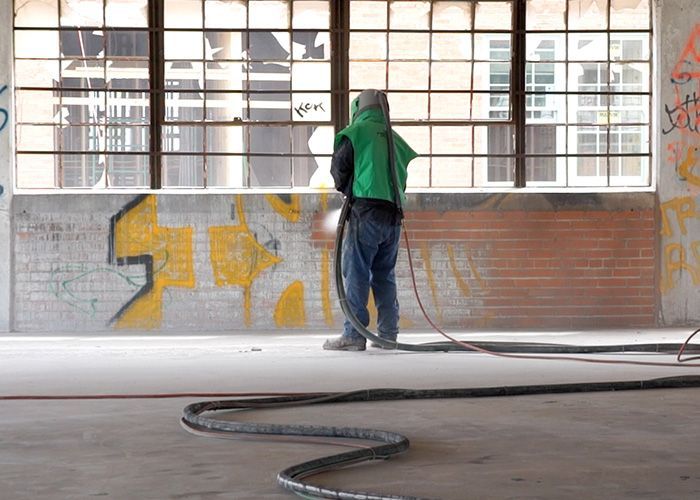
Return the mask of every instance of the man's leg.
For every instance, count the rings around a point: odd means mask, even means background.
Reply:
[[[372,234],[372,228],[365,224],[361,224],[353,214],[350,219],[347,232],[343,244],[342,268],[348,305],[362,325],[366,327],[369,323],[369,314],[367,307],[370,285],[370,271],[371,263],[377,251],[377,239]],[[364,350],[366,342],[365,338],[353,327],[346,317],[344,324],[344,329],[342,337],[327,341],[324,345],[324,349],[331,350]]]
[[[398,252],[401,226],[386,226],[384,230],[385,238],[379,246],[371,270],[371,285],[378,314],[378,328],[380,337],[389,340],[395,341],[398,335],[399,307],[397,296],[395,273],[395,268]]]

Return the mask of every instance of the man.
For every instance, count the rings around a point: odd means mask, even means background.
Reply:
[[[348,305],[365,328],[369,323],[368,300],[371,287],[377,311],[379,337],[395,343],[398,333],[399,309],[394,270],[397,258],[401,227],[402,212],[395,202],[396,191],[393,183],[387,143],[387,123],[389,119],[382,111],[382,99],[387,111],[386,97],[380,91],[370,89],[363,91],[351,104],[351,124],[336,135],[331,167],[336,189],[349,198],[352,204],[347,231],[343,244],[342,267]],[[396,173],[399,184],[398,194],[404,201],[408,163],[417,155],[398,134],[392,132]],[[366,347],[366,340],[346,318],[343,333],[340,337],[326,341],[322,348],[330,350],[363,351]]]

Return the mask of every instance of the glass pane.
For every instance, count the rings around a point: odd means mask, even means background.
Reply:
[[[610,75],[611,91],[616,92],[649,92],[650,69],[648,63],[631,63],[627,64],[610,64]]]
[[[471,35],[461,33],[457,34],[445,33],[434,33],[432,36],[432,60],[468,60],[472,58]]]
[[[411,147],[415,151],[419,154],[424,155],[430,154],[430,127],[426,126],[396,126],[392,129],[403,138]],[[413,162],[411,162],[410,166],[413,166]]]
[[[623,124],[628,123],[649,124],[649,103],[650,97],[643,95],[639,96],[633,95],[611,95],[610,114],[610,119],[609,123],[619,123]]]
[[[324,29],[328,29],[330,24],[330,8],[328,0],[319,1],[297,0],[292,3],[293,12],[292,29],[305,29],[309,28]]]
[[[610,38],[610,54],[611,60],[622,61],[648,61],[650,56],[649,47],[649,34],[645,33],[611,33]]]
[[[163,170],[162,181],[164,187],[204,187],[204,160],[202,156],[166,155],[163,159]]]
[[[182,125],[169,125],[163,127],[163,142],[162,147],[164,152],[202,152],[204,141],[204,127],[200,126]]]
[[[80,124],[90,124],[105,123],[106,92],[72,91],[64,91],[61,101],[62,105],[61,118],[61,123]]]
[[[383,60],[387,58],[387,36],[383,33],[350,33],[350,41],[349,58],[353,60],[368,59]]]
[[[79,2],[72,0],[60,0],[60,22],[61,26],[99,27],[103,26],[104,3],[103,0],[83,0]]]
[[[241,121],[244,115],[244,103],[242,93],[231,92],[233,93],[207,93],[205,97],[206,116],[206,120],[231,122],[236,121]]]
[[[203,106],[204,102],[200,93],[176,92],[166,94],[166,120],[171,121],[201,121],[203,118]]]
[[[387,94],[392,120],[420,120],[428,118],[428,95],[416,93],[394,93],[390,92]]]
[[[531,155],[544,155],[565,154],[566,127],[553,125],[528,125],[526,128],[526,154]]]
[[[15,15],[14,22],[16,27],[54,27],[58,26],[58,0],[26,0],[22,2],[16,1],[14,11]]]
[[[101,89],[105,88],[105,61],[100,61],[78,60],[76,61],[64,61],[62,65],[61,74],[61,87],[66,88],[95,89]]]
[[[60,98],[52,91],[38,91],[16,90],[15,95],[15,106],[17,123],[58,123],[60,116]]]
[[[295,62],[292,66],[292,90],[330,90],[330,63],[324,62]]]
[[[55,171],[58,170],[58,155],[48,154],[17,154],[16,159],[16,180],[18,188],[52,188],[56,187],[55,176]]]
[[[349,62],[349,85],[351,89],[364,89],[368,88],[381,89],[386,89],[386,77],[387,65],[383,62]]]
[[[467,2],[459,1],[438,1],[433,3],[433,29],[438,30],[446,30],[465,31],[471,29],[471,12],[472,4]]]
[[[112,31],[107,33],[106,53],[108,58],[126,58],[135,59],[133,58],[146,59],[149,55],[149,46],[148,33],[145,31]]]
[[[292,119],[302,121],[331,121],[331,102],[330,93],[294,93],[292,96]]]
[[[645,156],[638,157],[613,157],[609,158],[610,172],[610,186],[646,186],[650,184],[650,158]]]
[[[527,0],[526,13],[526,30],[565,30],[567,0]]]
[[[466,120],[470,118],[470,105],[472,94],[466,93],[436,93],[430,94],[430,118],[434,120],[444,119],[449,120]],[[392,107],[392,116],[394,112]]]
[[[333,142],[335,134],[332,126],[297,126],[292,127],[292,152],[297,154],[302,153],[307,153],[315,155],[332,155],[333,151]]]
[[[59,33],[56,31],[48,31],[23,30],[14,32],[15,40],[15,56],[18,58],[40,58],[47,59],[59,57]]]
[[[247,18],[247,0],[205,0],[205,28],[212,28],[241,29],[246,28]]]
[[[295,60],[306,60],[310,59],[319,60],[330,60],[330,37],[328,32],[304,31],[294,31],[292,34],[292,58]]]
[[[110,27],[148,27],[148,16],[147,3],[143,0],[106,0],[105,15],[106,21],[106,25]]]
[[[59,78],[59,61],[55,60],[18,60],[15,60],[14,82],[16,87],[36,87],[51,88],[56,86]]]
[[[425,188],[430,186],[430,158],[420,157],[411,161],[408,168],[407,188]]]
[[[60,135],[57,137],[58,141],[58,149],[66,152],[77,151],[89,151],[96,152],[105,150],[105,127],[97,125],[88,125],[84,126],[72,125],[60,129]]]
[[[66,154],[60,156],[62,178],[61,187],[67,188],[98,187],[106,187],[105,170],[105,159],[104,155],[92,154]]]
[[[206,151],[212,152],[240,153],[244,152],[244,131],[242,126],[207,126],[206,130],[207,138]]]
[[[178,90],[187,89],[202,89],[204,81],[203,78],[203,63],[198,61],[180,61],[165,63],[165,80],[166,88]]]
[[[181,59],[196,59],[200,60],[204,57],[203,46],[202,33],[194,32],[182,32],[164,31],[164,56],[166,60]]]
[[[431,187],[466,187],[471,186],[472,157],[440,157],[438,158],[432,158],[431,167]]]
[[[403,1],[395,0],[390,3],[390,29],[398,29],[425,30],[429,28],[430,20],[430,1],[419,1],[415,0],[409,1]]]
[[[649,0],[638,0],[634,2],[627,0],[611,0],[610,24],[612,29],[650,29],[651,20]]]
[[[116,152],[148,152],[150,143],[149,127],[140,126],[132,126],[120,125],[107,127],[106,132],[106,150]]]
[[[139,124],[146,125],[150,123],[150,103],[148,93],[142,92],[108,92],[107,97],[107,123],[112,124]]]
[[[104,32],[92,30],[65,30],[60,32],[61,57],[82,58],[80,59],[91,58],[103,58],[105,51],[105,41]]]
[[[287,126],[250,126],[245,128],[248,135],[249,149],[251,153],[291,153],[291,145],[290,141],[291,127]]]
[[[246,158],[242,156],[225,155],[227,156],[209,156],[206,158],[207,174],[207,186],[212,187],[245,187],[246,183],[244,163],[246,163]]]
[[[16,128],[17,151],[44,151],[51,152],[58,149],[56,146],[58,139],[59,129],[51,125],[28,125],[18,124]]]
[[[389,89],[417,90],[428,89],[429,65],[427,62],[389,62]]]
[[[432,128],[432,154],[468,154],[472,153],[472,127],[464,126],[436,126]]]
[[[248,34],[249,42],[249,59],[259,61],[275,60],[280,61],[286,61],[291,53],[290,40],[288,32],[252,32]]]
[[[254,29],[259,28],[286,29],[289,27],[289,15],[288,2],[279,0],[249,0],[249,27]]]
[[[350,29],[386,29],[388,25],[387,20],[387,3],[385,2],[352,0],[350,3]]]
[[[216,62],[206,64],[206,86],[207,90],[243,90],[243,85],[247,76],[243,64],[234,62],[228,63]]]
[[[570,34],[568,44],[568,58],[572,60],[594,61],[599,60],[608,60],[608,34],[604,33],[591,33],[589,34]]]
[[[247,94],[247,107],[243,109],[245,114],[244,118],[251,121],[257,121],[261,122],[272,121],[287,121],[291,119],[291,105],[289,92],[283,93],[253,93]]]
[[[291,159],[287,157],[268,157],[250,156],[249,160],[250,170],[250,187],[280,187],[287,188],[292,187]]]
[[[222,32],[210,31],[204,33],[205,41],[205,58],[209,60],[243,60],[245,56],[245,51],[247,50],[246,41],[243,32],[231,31]]]
[[[431,65],[431,88],[435,90],[469,90],[471,87],[471,80],[472,76],[471,69],[471,64],[466,62],[433,62]]]
[[[389,33],[389,58],[394,60],[399,59],[410,59],[427,60],[429,56],[429,34],[417,33]]]
[[[549,33],[545,34],[530,34],[526,35],[526,61],[564,61],[566,58],[566,38],[564,34],[554,34]]]
[[[148,89],[150,84],[149,77],[149,66],[148,61],[107,61],[107,65],[106,74],[108,87],[112,89]]]
[[[506,93],[491,93],[482,93],[474,94],[472,105],[472,118],[482,120],[488,119],[503,120],[510,120],[510,95]]]
[[[508,31],[512,29],[512,2],[508,1],[500,2],[477,2],[475,14],[475,29],[481,29],[504,30]]]
[[[607,96],[603,95],[585,94],[580,94],[576,95],[567,95],[568,105],[568,123],[592,124],[603,123],[608,123]]]
[[[203,4],[202,0],[164,0],[164,24],[165,28],[202,28],[203,24]]]
[[[608,0],[569,0],[569,29],[581,30],[590,29],[607,29],[607,20]]]
[[[118,187],[150,187],[150,178],[149,157],[146,155],[107,155],[107,160],[108,178],[109,186]]]

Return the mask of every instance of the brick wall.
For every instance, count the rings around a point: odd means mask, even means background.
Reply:
[[[340,329],[342,318],[334,288],[332,247],[334,224],[323,226],[328,214],[341,206],[336,195],[140,195],[16,196],[14,207],[14,331],[108,330],[201,331],[315,329]],[[419,293],[434,320],[450,329],[635,327],[655,325],[657,296],[655,278],[657,236],[653,193],[586,195],[500,194],[412,194],[407,205],[407,225]],[[414,299],[405,246],[401,248],[397,270],[403,329],[428,329]]]

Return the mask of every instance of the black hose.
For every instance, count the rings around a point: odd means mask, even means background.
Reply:
[[[316,404],[431,399],[492,397],[614,391],[700,387],[700,376],[680,376],[637,381],[602,382],[473,388],[435,389],[372,389],[341,393],[318,393],[281,397],[202,402],[188,405],[183,411],[182,424],[193,432],[210,434],[233,433],[291,436],[305,436],[369,440],[382,443],[374,446],[322,457],[289,467],[280,472],[277,477],[278,484],[290,491],[305,497],[356,500],[397,500],[417,500],[412,496],[371,493],[320,487],[306,483],[302,479],[318,473],[366,461],[387,459],[406,451],[409,446],[409,438],[398,433],[364,428],[273,424],[230,421],[201,416],[206,412],[229,410],[263,409]]]

